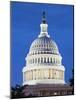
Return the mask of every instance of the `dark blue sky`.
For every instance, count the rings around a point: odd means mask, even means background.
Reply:
[[[50,36],[57,44],[62,57],[63,57],[62,62],[62,63],[65,67],[65,77],[66,83],[72,75],[72,69],[74,65],[73,64],[73,6],[71,5],[67,5],[49,4],[43,4],[20,2],[11,2],[11,85],[20,84],[21,86],[22,82],[22,68],[26,65],[25,58],[29,50],[31,44],[34,39],[39,35],[40,31],[40,25],[42,18],[42,13],[45,9],[46,13],[46,17],[48,25],[48,32],[50,35]]]

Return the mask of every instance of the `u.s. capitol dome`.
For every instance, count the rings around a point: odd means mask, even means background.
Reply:
[[[56,45],[55,41],[52,40],[48,33],[48,24],[46,22],[45,13],[43,13],[42,23],[40,25],[41,30],[39,35],[37,39],[34,40],[30,47],[29,53],[27,55],[25,59],[26,61],[26,67],[25,65],[22,71],[23,73],[23,85],[29,84],[28,85],[44,84],[65,84],[65,69],[63,65],[62,64],[62,58],[59,52],[57,44]]]

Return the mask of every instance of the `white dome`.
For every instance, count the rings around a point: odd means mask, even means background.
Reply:
[[[41,30],[39,35],[38,38],[33,41],[30,47],[29,54],[28,52],[27,56],[25,60],[26,60],[26,65],[23,69],[22,72],[23,70],[23,85],[27,84],[29,85],[44,84],[65,84],[64,75],[65,69],[63,65],[62,64],[62,58],[60,54],[56,43],[52,40],[48,34],[47,28],[48,26],[45,19],[45,17],[44,15],[41,25],[40,23]]]
[[[29,53],[32,54],[46,54],[44,53],[49,54],[54,54],[58,55],[59,53],[58,47],[57,46],[55,42],[51,39],[49,38],[51,37],[44,36],[43,37],[39,37],[33,41],[33,43],[31,45]]]

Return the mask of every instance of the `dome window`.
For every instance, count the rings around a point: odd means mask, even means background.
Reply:
[[[35,60],[35,63],[37,63],[37,57]]]
[[[46,63],[46,58],[44,58],[44,63]]]
[[[43,58],[41,58],[41,63],[43,63]]]
[[[50,58],[50,62],[52,63],[52,58]]]
[[[49,63],[49,58],[48,56],[47,63]]]
[[[40,58],[38,58],[38,63],[40,63]]]
[[[33,58],[33,62],[34,64],[34,60]]]

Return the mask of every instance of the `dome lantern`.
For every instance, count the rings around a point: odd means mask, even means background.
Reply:
[[[40,37],[46,36],[49,37],[48,32],[48,24],[46,23],[45,12],[43,12],[42,21],[42,23],[40,25],[41,30],[39,36]]]

